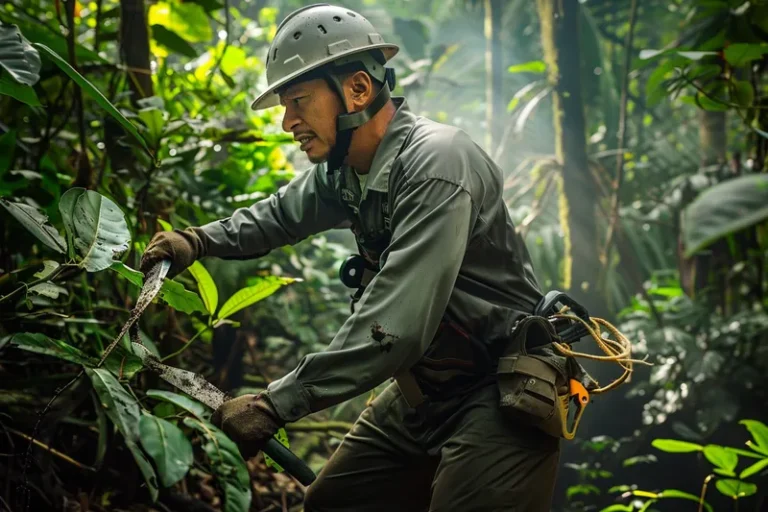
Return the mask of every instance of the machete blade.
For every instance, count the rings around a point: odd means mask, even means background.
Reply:
[[[227,399],[226,394],[201,376],[193,372],[169,366],[162,363],[143,345],[135,342],[131,342],[135,354],[140,357],[145,366],[157,374],[161,378],[175,387],[215,410]]]

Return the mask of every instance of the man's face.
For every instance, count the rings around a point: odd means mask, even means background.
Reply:
[[[295,140],[301,143],[300,149],[305,152],[310,162],[319,163],[326,161],[332,148],[336,141],[336,117],[343,112],[341,102],[324,79],[314,79],[290,87],[280,94],[280,103],[286,108],[283,119],[282,126],[283,130],[292,133]]]

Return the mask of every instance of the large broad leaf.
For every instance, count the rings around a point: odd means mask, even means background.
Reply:
[[[184,395],[168,391],[151,389],[146,392],[146,395],[150,397],[171,403],[191,413],[199,419],[208,421],[210,413],[206,406],[195,400]]]
[[[31,86],[38,82],[41,65],[39,54],[20,33],[19,28],[15,25],[4,25],[0,24],[0,69],[9,74],[17,82],[24,85]]]
[[[297,279],[274,276],[269,276],[256,279],[257,284],[241,289],[233,295],[223,304],[218,316],[217,320],[222,320],[251,305],[271,295],[284,285],[297,281]]]
[[[89,96],[93,99],[104,109],[129,133],[135,138],[146,152],[154,158],[146,142],[138,132],[137,128],[92,84],[79,73],[65,60],[60,55],[44,45],[35,42],[34,47],[41,51],[55,64],[63,71]]]
[[[59,206],[67,231],[81,259],[79,265],[91,272],[97,272],[110,267],[118,256],[129,249],[130,235],[123,213],[118,206],[109,199],[94,191],[74,187],[62,195]]]
[[[187,417],[184,421],[185,425],[200,431],[205,439],[203,447],[219,480],[224,484],[225,492],[225,502],[224,511],[229,512],[248,512],[252,498],[249,473],[244,460],[235,443],[228,438],[223,432],[210,423]]]
[[[156,24],[151,27],[153,37],[157,43],[171,51],[193,59],[198,57],[198,53],[190,43],[180,36],[162,25]]]
[[[753,495],[757,492],[757,487],[755,484],[734,479],[724,479],[716,481],[716,486],[719,491],[726,496],[736,499]]]
[[[34,43],[40,43],[52,49],[64,59],[68,59],[69,54],[68,43],[66,37],[58,32],[58,22],[54,22],[56,27],[53,31],[50,26],[45,25],[36,20],[18,17],[13,20],[19,27],[24,38],[34,45]],[[100,57],[97,53],[81,44],[75,43],[75,50],[76,59],[78,64],[95,63],[109,63],[106,59]]]
[[[140,438],[142,445],[146,451],[153,459],[158,470],[161,484],[165,487],[170,487],[180,480],[185,476],[193,462],[193,449],[191,443],[177,426],[168,421],[149,414],[145,414],[140,417],[139,428]]]
[[[175,309],[190,314],[195,312],[206,313],[207,311],[205,306],[199,295],[195,293],[185,289],[181,283],[171,280],[165,279],[158,296],[162,300]],[[128,267],[121,262],[114,262],[110,268],[127,279],[131,283],[139,287],[143,286],[143,281],[144,277],[141,272]]]
[[[0,77],[0,93],[11,97],[21,102],[33,107],[42,106],[34,89],[30,86],[22,84],[15,81],[7,74],[2,74]]]
[[[743,66],[753,61],[761,58],[763,54],[768,53],[768,44],[759,44],[735,43],[726,47],[723,52],[726,61],[733,66],[738,67]]]
[[[185,40],[192,43],[199,42],[210,42],[213,37],[213,33],[209,19],[203,7],[190,2],[169,2],[159,1],[151,6],[149,10],[148,22],[150,26],[159,25],[163,26]]]
[[[720,183],[704,191],[684,210],[682,226],[686,257],[690,257],[712,243],[728,235],[768,219],[768,174],[749,174]]]
[[[190,272],[197,282],[199,291],[208,312],[212,315],[214,314],[218,306],[218,293],[217,288],[210,274],[204,266],[199,261],[195,261],[189,268]]]
[[[23,225],[29,231],[48,247],[60,253],[66,253],[66,243],[64,239],[56,229],[49,224],[47,216],[37,209],[26,204],[11,202],[0,197],[0,204]]]
[[[107,415],[122,434],[125,441],[146,481],[152,500],[156,500],[159,494],[159,490],[156,474],[150,462],[140,447],[141,435],[139,430],[140,410],[135,398],[127,392],[109,371],[105,369],[85,369],[92,382],[101,404]]]
[[[656,439],[652,441],[652,446],[662,451],[673,453],[682,453],[699,451],[703,450],[703,446],[693,443],[671,439]]]

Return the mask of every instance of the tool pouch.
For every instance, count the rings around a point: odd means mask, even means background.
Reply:
[[[497,374],[497,383],[499,390],[499,408],[507,419],[512,422],[536,427],[555,437],[572,438],[586,402],[582,402],[573,427],[569,425],[568,414],[569,404],[574,393],[574,380],[579,383],[592,381],[583,368],[574,358],[558,355],[549,345],[537,348],[530,352],[525,348],[529,340],[540,340],[543,336],[547,343],[557,338],[554,328],[546,318],[538,316],[528,316],[519,321],[513,329],[507,345],[498,361]],[[586,392],[578,397],[589,396]]]

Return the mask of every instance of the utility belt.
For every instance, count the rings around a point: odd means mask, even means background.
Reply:
[[[499,391],[499,409],[511,421],[537,427],[555,437],[573,439],[590,399],[590,393],[602,391],[570,350],[570,345],[587,335],[600,336],[595,330],[596,324],[585,308],[562,292],[551,291],[542,298],[531,313],[520,316],[510,325],[506,327],[500,339],[480,341],[447,317],[442,320],[433,344],[439,344],[447,329],[454,336],[466,340],[474,363],[460,380],[472,387],[472,382],[480,384],[495,381]],[[410,407],[417,409],[430,400],[440,399],[439,394],[424,390],[428,386],[420,374],[424,371],[421,363],[394,376],[403,397]],[[351,302],[351,310],[376,272],[367,268],[362,257],[356,255],[347,259],[340,272],[341,279],[346,285],[358,289]],[[628,374],[626,361],[616,356],[616,360],[625,368],[625,376],[614,383],[620,383]],[[453,392],[450,385],[439,392],[443,395]],[[491,353],[492,347],[498,347],[495,354]],[[600,323],[614,328],[600,319]]]

